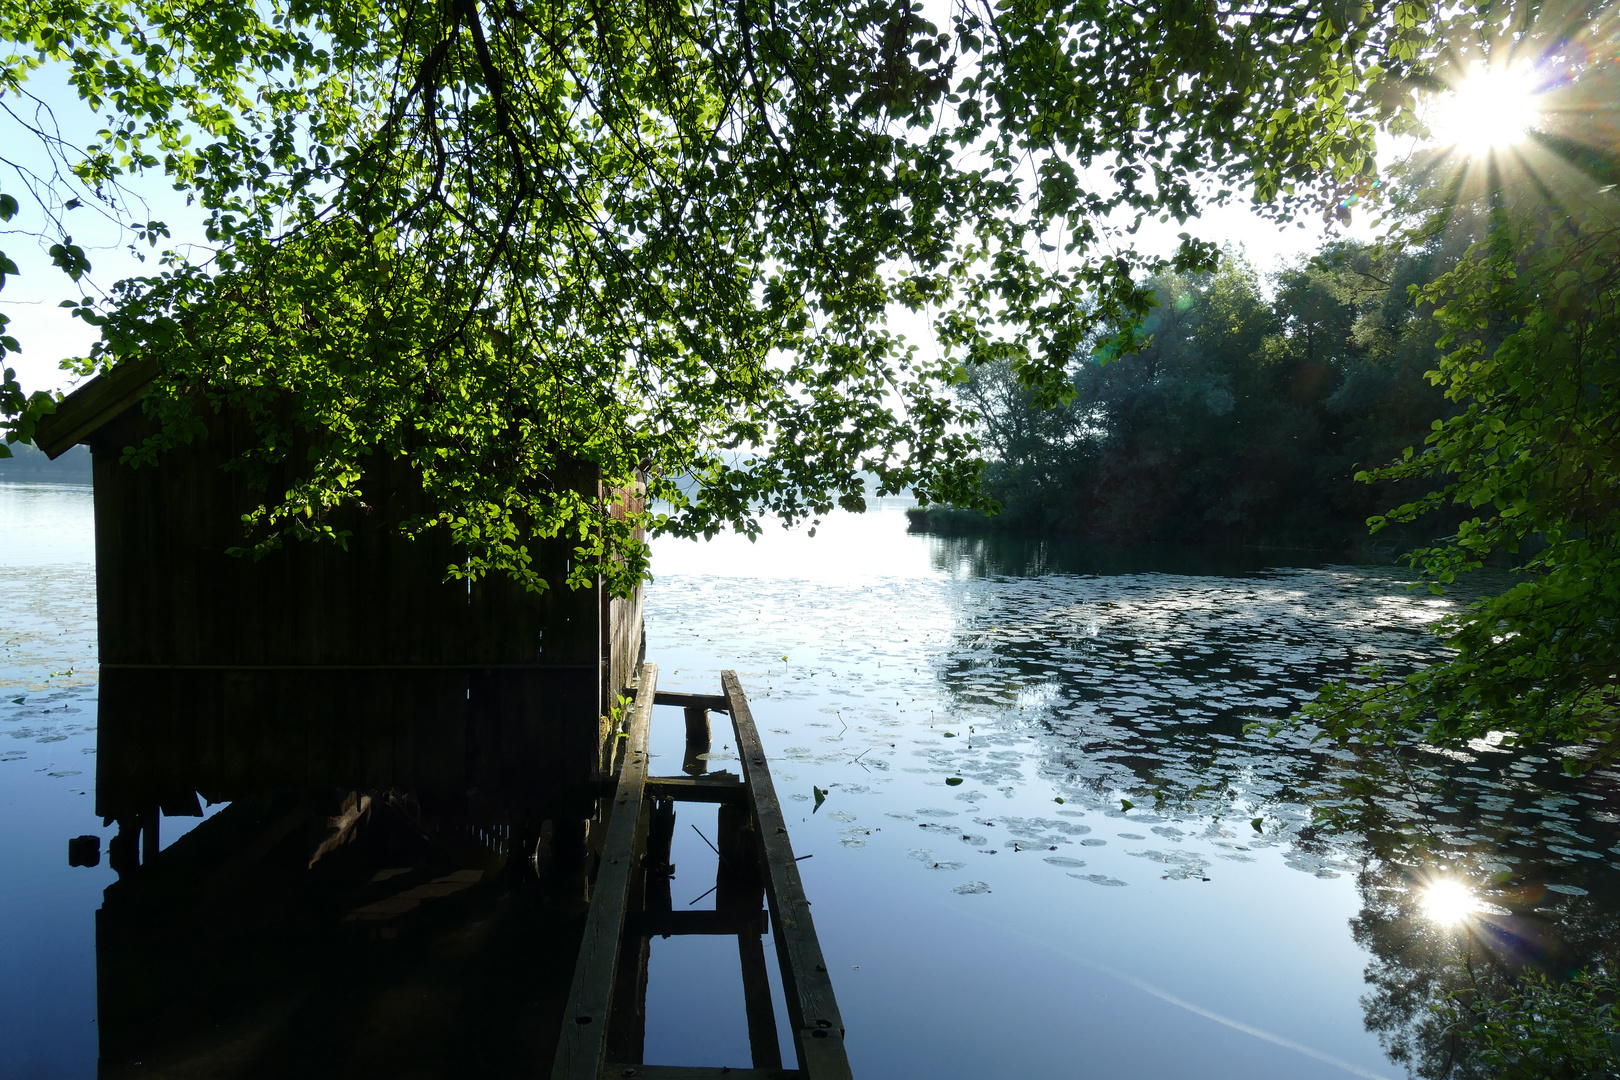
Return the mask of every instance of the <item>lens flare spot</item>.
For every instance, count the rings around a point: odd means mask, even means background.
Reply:
[[[1426,917],[1437,924],[1448,926],[1456,925],[1480,909],[1480,903],[1467,886],[1456,880],[1443,878],[1431,882],[1423,888],[1419,902]]]
[[[1477,63],[1469,72],[1430,104],[1425,118],[1435,143],[1471,157],[1484,156],[1495,150],[1504,149],[1523,139],[1536,124],[1539,116],[1538,82],[1533,67],[1526,65],[1492,68]]]

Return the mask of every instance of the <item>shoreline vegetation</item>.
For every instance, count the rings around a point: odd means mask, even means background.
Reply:
[[[1371,536],[1361,537],[1366,542],[1311,543],[1261,537],[1206,543],[1153,539],[1127,541],[1010,522],[1001,516],[950,506],[930,506],[907,508],[908,532],[951,538],[1014,537],[1027,539],[1116,546],[1126,542],[1133,547],[1170,550],[1202,549],[1212,553],[1295,553],[1315,555],[1341,555],[1359,561],[1398,563],[1412,547],[1436,538],[1424,537],[1406,542],[1396,542]]]
[[[12,456],[0,458],[0,483],[15,482],[90,485],[92,481],[92,465],[89,447],[85,445],[74,446],[55,461],[31,444],[15,443],[10,446]]]
[[[1419,301],[1418,289],[1457,263],[1460,238],[1450,237],[1425,246],[1397,248],[1336,241],[1273,275],[1266,290],[1254,268],[1229,249],[1216,271],[1160,275],[1151,281],[1155,302],[1127,353],[1102,340],[1081,351],[1070,368],[1068,401],[1044,409],[1007,363],[988,363],[970,371],[956,393],[973,415],[985,454],[984,485],[1000,514],[935,502],[908,512],[911,531],[960,536],[1013,533],[1097,544],[1341,553],[1389,561],[1454,533],[1464,511],[1451,507],[1370,533],[1368,520],[1441,487],[1438,477],[1366,482],[1372,471],[1423,445],[1435,422],[1458,409],[1428,377],[1440,362],[1433,305]]]

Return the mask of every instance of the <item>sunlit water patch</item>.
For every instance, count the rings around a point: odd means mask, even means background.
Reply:
[[[672,541],[677,566],[649,590],[649,653],[663,665],[662,683],[701,690],[723,666],[741,671],[784,791],[799,809],[795,838],[843,999],[857,1061],[871,1075],[1013,1075],[1062,1065],[1079,1040],[1099,1074],[1245,1076],[1398,1075],[1440,1053],[1427,1009],[1460,979],[1469,948],[1553,968],[1609,952],[1619,867],[1614,772],[1569,779],[1549,760],[1490,747],[1362,756],[1296,732],[1274,739],[1244,732],[1247,723],[1289,715],[1323,682],[1375,661],[1399,673],[1433,660],[1438,647],[1426,628],[1454,602],[1409,590],[1410,574],[1387,567],[1216,568],[1218,572],[1067,573],[1049,551],[1009,567],[972,542],[901,536],[892,511],[822,533],[825,547],[772,562],[767,546],[699,567]],[[1424,883],[1441,866],[1472,905],[1442,928],[1426,916]],[[1497,918],[1495,934],[1446,934],[1477,916]],[[679,729],[662,732],[664,761],[679,761]],[[877,546],[865,534],[886,519],[894,530]],[[812,788],[830,793],[817,811]]]

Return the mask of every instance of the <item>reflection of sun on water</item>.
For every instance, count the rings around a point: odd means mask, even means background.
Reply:
[[[1479,903],[1467,886],[1454,879],[1440,878],[1424,887],[1420,901],[1425,916],[1435,923],[1447,926],[1456,925],[1480,909]]]
[[[1534,69],[1526,64],[1493,69],[1477,63],[1467,75],[1429,105],[1426,118],[1435,143],[1470,157],[1484,156],[1494,150],[1504,149],[1523,139],[1536,123],[1539,115],[1538,88]]]

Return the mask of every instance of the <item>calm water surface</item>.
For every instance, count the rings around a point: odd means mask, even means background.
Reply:
[[[1275,741],[1242,734],[1248,720],[1286,715],[1322,680],[1373,660],[1408,668],[1436,655],[1424,628],[1452,602],[1408,591],[1405,572],[1375,567],[1270,565],[1261,557],[1211,564],[1160,552],[1100,552],[907,535],[900,503],[826,521],[816,538],[773,530],[760,540],[658,541],[647,613],[648,652],[666,689],[715,690],[722,667],[740,671],[769,751],[846,1023],[856,1073],[868,1077],[1394,1077],[1437,1070],[1445,1052],[1429,1007],[1462,979],[1462,963],[1534,963],[1552,972],[1620,951],[1620,776],[1604,770],[1573,781],[1545,759],[1486,746],[1364,759],[1298,735]],[[88,489],[0,484],[0,1077],[93,1076],[96,1058],[94,916],[111,871],[66,867],[65,839],[83,833],[110,834],[90,812],[95,748],[94,585]],[[646,1044],[648,1062],[747,1066],[740,972],[730,939],[679,938],[653,941]],[[676,906],[697,900],[713,881],[712,812],[682,807],[674,854]],[[1439,876],[1467,882],[1478,910],[1451,926],[1424,913],[1425,885]],[[654,729],[655,772],[679,773],[683,737],[677,713],[660,709]],[[729,738],[717,737],[710,768],[728,768]]]

